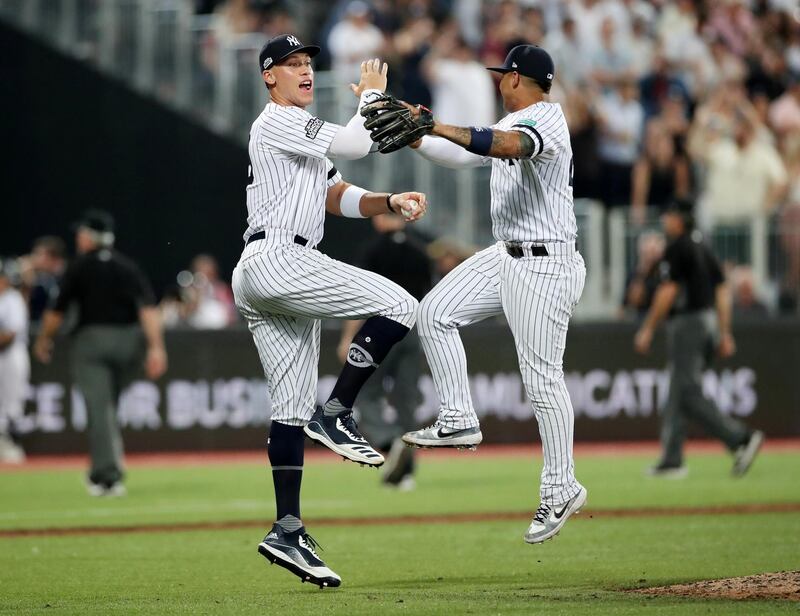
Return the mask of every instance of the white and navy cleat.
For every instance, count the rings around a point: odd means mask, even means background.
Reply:
[[[314,414],[304,429],[307,436],[327,447],[347,460],[359,463],[363,466],[380,467],[384,462],[384,457],[372,447],[359,432],[351,410],[334,415],[326,415],[322,407],[318,406]]]
[[[448,428],[437,421],[433,425],[419,430],[406,433],[402,436],[403,442],[412,447],[429,448],[442,447],[475,450],[482,441],[482,434],[480,428],[476,426],[471,428],[461,429]]]
[[[528,529],[524,536],[525,542],[533,544],[541,543],[557,535],[570,516],[578,513],[585,504],[587,499],[587,492],[585,488],[581,487],[579,492],[567,502],[557,506],[552,506],[544,504],[540,504]]]

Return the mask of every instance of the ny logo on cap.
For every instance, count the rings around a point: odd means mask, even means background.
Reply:
[[[287,42],[292,45],[295,46],[301,46],[300,42],[299,41],[296,37],[292,35],[287,37]]]

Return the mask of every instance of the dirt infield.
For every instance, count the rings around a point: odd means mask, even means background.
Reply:
[[[637,589],[630,591],[641,594],[660,596],[678,596],[707,599],[711,598],[741,600],[767,600],[782,599],[796,601],[800,601],[800,571],[783,571],[785,572],[766,573],[749,576],[700,581],[692,583]]]
[[[216,464],[267,463],[266,452],[262,450],[252,451],[164,452],[148,453],[130,453],[125,456],[127,467],[188,466]],[[476,452],[449,450],[421,450],[420,455],[427,461],[473,456],[503,458],[514,458],[540,456],[540,444],[536,442],[526,445],[484,445]],[[658,455],[660,449],[657,441],[630,442],[576,443],[574,447],[576,456],[607,456]],[[23,465],[0,464],[0,472],[84,469],[88,463],[88,457],[84,455],[41,455],[30,457]],[[691,455],[725,452],[723,446],[716,441],[697,440],[687,443],[686,454]],[[775,452],[792,451],[800,453],[800,439],[767,439],[763,451]],[[314,447],[306,450],[306,463],[329,463],[338,459],[335,455],[321,447]]]
[[[210,530],[225,530],[266,526],[266,519],[236,520],[220,522],[179,523],[121,526],[91,526],[15,529],[0,530],[0,539],[33,536],[71,536],[163,532],[180,532]],[[580,516],[588,519],[612,517],[618,518],[703,515],[726,515],[772,513],[800,513],[800,503],[774,503],[719,506],[691,507],[659,507],[592,510]],[[496,512],[366,517],[350,517],[311,519],[307,523],[312,526],[388,525],[409,524],[444,524],[495,521],[528,521],[532,512]]]

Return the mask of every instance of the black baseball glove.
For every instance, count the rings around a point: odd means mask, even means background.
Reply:
[[[431,111],[422,105],[412,106],[388,94],[384,94],[362,108],[360,112],[365,119],[364,125],[370,132],[372,141],[378,144],[378,151],[382,153],[390,153],[398,150],[432,132],[434,121]]]

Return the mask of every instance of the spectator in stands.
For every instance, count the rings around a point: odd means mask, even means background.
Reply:
[[[57,297],[61,278],[66,267],[65,244],[61,238],[54,236],[43,236],[34,241],[31,253],[28,257],[22,259],[22,274],[24,286],[27,290],[31,328],[32,332],[36,332],[46,307]]]
[[[785,92],[770,105],[769,112],[769,122],[773,129],[779,134],[783,134],[793,132],[800,132],[800,72],[793,75]]]
[[[796,314],[798,309],[800,293],[800,131],[796,131],[785,139],[783,145],[788,174],[791,179],[787,193],[787,198],[778,218],[778,224],[780,244],[785,260],[783,274],[781,279],[778,306],[781,313],[790,314]]]
[[[585,48],[578,36],[575,19],[568,16],[563,21],[560,28],[548,32],[544,39],[543,46],[551,56],[557,69],[557,81],[566,88],[572,90],[585,80],[588,69],[588,62]]]
[[[626,45],[631,55],[631,73],[635,78],[640,79],[648,72],[652,63],[655,50],[655,44],[648,30],[648,24],[646,19],[641,16],[637,16],[633,19],[631,33]]]
[[[736,121],[733,138],[722,137],[697,152],[707,169],[707,182],[702,198],[703,206],[714,224],[724,223],[735,224],[751,221],[754,217],[772,212],[785,192],[787,179],[786,169],[775,147],[764,141],[756,138],[760,125],[755,124],[755,117],[744,112],[740,112]]]
[[[688,115],[691,104],[691,99],[686,85],[674,72],[673,68],[667,58],[660,52],[655,53],[651,71],[645,75],[640,84],[641,94],[640,102],[647,118],[657,115],[661,112],[665,101],[670,98],[677,98],[683,102],[684,115]]]
[[[683,154],[676,152],[675,141],[661,122],[653,120],[647,124],[644,147],[633,167],[631,205],[632,205],[631,216],[635,224],[640,225],[646,221],[646,207],[655,208],[659,216],[669,203],[677,198],[684,199],[690,196],[690,169],[689,162]]]
[[[747,69],[745,63],[728,49],[722,39],[717,37],[712,39],[709,45],[709,55],[706,59],[707,64],[703,70],[703,88],[698,92],[704,94],[710,93],[723,83],[740,83],[744,81]]]
[[[635,66],[633,58],[625,40],[618,36],[615,29],[615,24],[612,18],[608,17],[602,21],[600,32],[600,40],[598,45],[590,51],[590,74],[593,81],[607,90],[611,90],[621,80],[633,77],[635,70]]]
[[[570,138],[572,150],[574,154],[573,163],[573,193],[575,198],[599,199],[602,195],[601,186],[601,165],[598,153],[599,128],[597,119],[591,104],[592,94],[587,93],[583,90],[574,90],[568,98],[562,104],[570,131]]]
[[[392,43],[399,62],[400,85],[398,95],[405,100],[412,100],[427,107],[431,107],[431,93],[421,71],[421,64],[430,49],[432,40],[435,30],[435,23],[428,13],[420,9],[411,15],[395,34]]]
[[[637,262],[634,271],[629,275],[625,288],[622,305],[622,315],[630,315],[641,319],[650,308],[655,291],[661,280],[659,269],[659,264],[663,256],[666,244],[664,236],[661,232],[652,231],[641,234],[637,241]]]
[[[12,284],[12,279],[17,277],[17,265],[15,259],[0,259],[0,463],[22,463],[25,459],[24,451],[11,437],[14,421],[22,417],[29,383],[30,369],[28,350],[28,313],[23,296]]]
[[[386,43],[382,32],[372,22],[369,5],[362,0],[354,0],[347,5],[343,19],[333,26],[327,41],[332,61],[332,69],[336,74],[338,80],[345,83],[357,83],[360,73],[360,65],[365,60],[383,55]]]
[[[710,36],[719,37],[731,51],[740,57],[744,57],[751,48],[757,33],[757,25],[753,15],[745,5],[744,0],[727,0],[723,2],[718,2],[714,4],[705,27],[705,33]]]
[[[236,310],[232,292],[230,286],[220,278],[218,263],[212,256],[205,254],[199,254],[191,262],[191,276],[186,278],[187,300],[187,323],[192,327],[199,329],[220,329],[228,326],[236,321]]]
[[[497,119],[495,108],[495,87],[489,71],[477,61],[476,54],[466,43],[455,28],[449,26],[438,36],[430,52],[423,62],[422,68],[432,93],[432,109],[439,121],[452,125],[467,126],[486,126],[494,124]]]
[[[755,320],[767,318],[769,314],[766,306],[758,297],[755,290],[755,284],[753,272],[751,267],[746,265],[741,265],[734,268],[729,275],[732,283],[733,301],[733,310],[734,320]]]
[[[631,179],[633,167],[638,155],[643,126],[644,116],[642,108],[638,101],[638,88],[632,76],[620,81],[615,90],[603,97],[598,106],[598,117],[600,129],[598,149],[601,162],[604,191],[603,202],[606,207],[629,205],[631,197]]]

